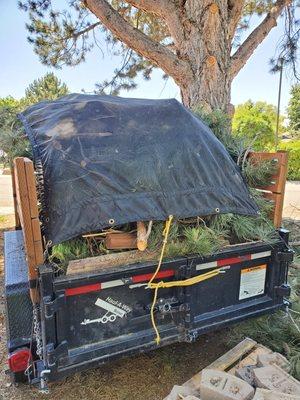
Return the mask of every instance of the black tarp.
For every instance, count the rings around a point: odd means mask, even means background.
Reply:
[[[57,100],[41,102],[30,107],[19,116],[22,121],[33,148],[36,166],[43,179],[42,223],[46,239],[55,244],[87,232],[134,221],[164,220],[171,214],[180,218],[229,212],[246,215],[257,215],[258,208],[252,199],[236,165],[224,147],[207,126],[175,99],[161,100],[135,99],[108,96],[71,94]]]

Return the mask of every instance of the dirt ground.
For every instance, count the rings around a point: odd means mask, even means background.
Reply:
[[[11,385],[9,377],[4,373],[7,368],[6,361],[5,313],[3,291],[3,232],[13,226],[13,218],[9,216],[0,217],[0,400],[24,400],[45,398],[49,400],[133,400],[158,400],[163,399],[175,384],[181,384],[222,354],[228,350],[230,331],[225,330],[217,333],[202,336],[197,342],[192,344],[180,343],[133,357],[119,360],[74,376],[56,384],[50,385],[50,394],[42,395],[36,388],[32,388],[27,385]]]

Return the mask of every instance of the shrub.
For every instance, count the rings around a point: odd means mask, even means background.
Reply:
[[[283,150],[287,150],[289,152],[288,171],[288,180],[300,180],[300,140],[292,140],[294,141],[285,142],[281,142],[279,146],[279,149]]]

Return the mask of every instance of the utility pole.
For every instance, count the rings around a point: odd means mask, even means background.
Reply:
[[[279,63],[280,73],[279,83],[278,94],[277,114],[276,128],[275,137],[275,151],[277,151],[278,144],[279,140],[279,129],[280,111],[281,96],[282,82],[283,69],[284,59],[282,58],[280,58],[278,62]]]

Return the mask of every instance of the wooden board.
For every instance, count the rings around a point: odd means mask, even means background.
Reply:
[[[273,222],[276,228],[280,228],[282,221],[282,215],[284,199],[286,180],[288,168],[288,152],[284,151],[279,151],[275,153],[259,152],[250,152],[249,157],[254,163],[256,162],[268,160],[276,160],[278,166],[276,172],[272,178],[272,184],[267,186],[261,186],[256,188],[265,191],[265,197],[269,198],[274,200],[274,211],[271,217],[273,218]]]
[[[70,261],[68,265],[66,275],[76,274],[80,274],[90,272],[95,272],[103,269],[121,266],[128,266],[128,265],[144,261],[158,260],[159,254],[158,252],[150,252],[146,251],[142,252],[137,250],[130,251],[126,251],[115,253],[108,254],[95,257],[88,257],[88,258]]]
[[[36,188],[34,170],[32,161],[26,158],[19,157],[14,160],[14,180],[16,195],[16,207],[19,220],[23,231],[25,250],[28,266],[28,276],[30,281],[34,282],[38,278],[37,270],[37,266],[43,263],[44,259],[43,254],[43,245],[39,219]],[[38,302],[38,293],[35,289],[31,288],[30,291],[31,298],[33,302]]]
[[[246,338],[241,342],[206,367],[206,368],[215,369],[228,372],[228,373],[235,374],[235,370],[244,366],[249,365],[256,365],[257,355],[260,354],[268,354],[273,352],[271,350],[259,344],[250,338]],[[185,382],[182,386],[189,388],[191,392],[195,393],[199,393],[200,383],[201,381],[202,369],[199,373],[195,374],[192,378]],[[165,400],[169,400],[169,395],[163,399]]]
[[[21,227],[20,219],[19,218],[17,200],[16,188],[15,177],[14,168],[12,165],[11,170],[12,187],[13,197],[14,210],[15,222],[15,229],[20,229]]]

